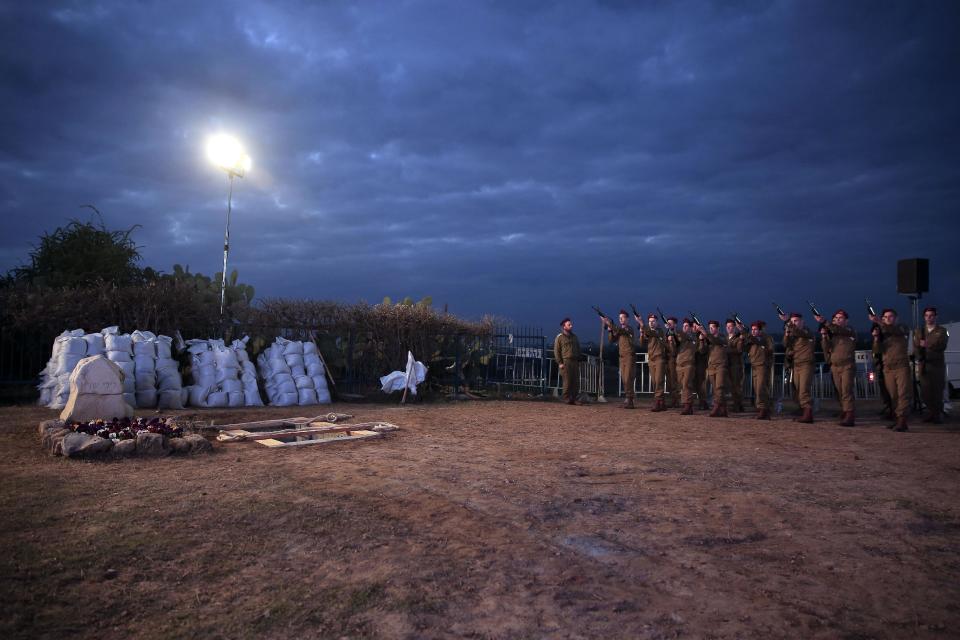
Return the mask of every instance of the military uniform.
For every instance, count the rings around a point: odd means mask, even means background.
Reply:
[[[679,406],[681,398],[681,393],[677,365],[677,331],[668,332],[666,345],[667,361],[667,382],[668,390],[671,400],[671,407],[675,407]]]
[[[917,329],[914,338],[914,345],[918,345],[920,340],[925,340],[926,346],[923,350],[923,356],[919,377],[923,402],[927,408],[928,414],[924,421],[933,422],[942,422],[943,408],[943,396],[946,372],[944,354],[949,338],[947,330],[939,325],[935,325],[933,329],[927,330],[925,326]],[[915,351],[920,350],[915,347]]]
[[[694,384],[699,400],[699,407],[702,409],[710,408],[707,401],[707,373],[708,351],[705,340],[698,336],[698,347],[696,351],[695,364],[695,375]]]
[[[883,361],[885,385],[891,398],[891,402],[896,420],[895,429],[902,431],[907,429],[907,417],[909,413],[912,396],[912,383],[908,353],[908,331],[903,325],[890,325],[880,324],[879,329],[881,336],[880,345]]]
[[[823,349],[825,356],[830,365],[833,381],[838,393],[842,414],[840,424],[844,426],[853,426],[855,418],[855,385],[856,371],[855,358],[856,332],[850,326],[841,326],[835,323],[823,324],[828,334],[822,338]]]
[[[875,383],[878,389],[883,405],[881,413],[881,417],[890,419],[894,419],[892,400],[886,386],[883,363],[882,344],[882,333],[879,338],[875,337],[873,341],[871,349],[874,367]],[[872,330],[877,330],[880,325],[875,323]]]
[[[770,419],[771,372],[771,366],[773,362],[775,346],[772,337],[761,331],[759,336],[754,336],[750,334],[743,336],[744,348],[751,365],[752,380],[758,419]]]
[[[626,406],[632,408],[635,395],[635,380],[636,360],[634,330],[629,326],[619,326],[609,328],[609,342],[617,344],[619,356],[619,370],[627,401]]]
[[[664,331],[660,329],[652,329],[647,326],[641,326],[641,342],[646,344],[649,369],[654,388],[654,404],[651,411],[662,411],[666,409],[664,400],[666,368],[666,343]]]
[[[702,344],[695,333],[676,332],[675,337],[676,349],[677,353],[676,362],[678,379],[681,395],[682,415],[693,415],[693,395],[696,390],[696,360]]]
[[[798,396],[798,401],[802,410],[802,416],[799,420],[800,422],[813,423],[812,388],[815,366],[815,337],[808,327],[799,328],[794,325],[788,324],[784,339],[785,347],[792,353],[793,374]]]
[[[563,400],[569,404],[575,404],[579,395],[579,362],[581,358],[581,353],[579,341],[576,335],[571,331],[568,335],[562,332],[556,336],[554,346],[554,356],[558,366],[563,365],[560,370],[563,378]]]
[[[707,345],[707,380],[712,388],[714,399],[713,409],[709,415],[713,417],[727,417],[727,410],[725,394],[727,389],[727,340],[723,335],[704,334]]]
[[[727,335],[727,362],[729,375],[728,379],[731,394],[731,398],[734,412],[743,412],[743,382],[745,371],[743,356],[744,339],[742,334],[736,333]]]

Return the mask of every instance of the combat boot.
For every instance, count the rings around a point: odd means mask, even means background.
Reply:
[[[811,407],[803,408],[802,417],[795,419],[797,422],[802,423],[809,424],[814,422],[813,411]]]
[[[704,410],[710,409],[709,405],[705,399],[700,399],[699,402],[699,409]]]
[[[680,402],[678,398],[673,398],[671,405],[671,408],[677,408],[680,406]]]
[[[660,412],[665,411],[664,403],[662,399],[655,399],[653,405],[650,410],[652,412]]]
[[[680,415],[694,415],[693,405],[693,401],[684,404],[683,409],[680,413]]]
[[[768,408],[762,408],[756,419],[763,420],[771,420],[771,416]]]
[[[743,413],[744,411],[744,407],[742,403],[739,402],[734,404],[732,411],[736,413]]]
[[[624,402],[622,406],[625,409],[632,409],[636,408],[634,403],[633,398],[628,397]]]
[[[715,403],[711,411],[708,415],[710,417],[721,417],[721,408],[719,403]]]
[[[881,411],[880,416],[883,420],[884,419],[894,420],[895,418],[891,408],[886,407]]]
[[[720,412],[719,417],[729,417],[728,415],[728,411],[726,402],[725,401],[721,403],[720,408]]]
[[[893,431],[899,432],[903,432],[908,431],[907,418],[904,416],[897,418],[897,421]]]
[[[855,415],[854,411],[850,411],[845,413],[845,419],[841,422],[839,424],[844,427],[851,427],[855,426]]]

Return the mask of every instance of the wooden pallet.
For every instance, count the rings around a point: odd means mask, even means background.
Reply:
[[[272,420],[226,425],[220,428],[219,442],[233,442],[254,441],[269,447],[288,446],[299,446],[307,444],[320,444],[329,442],[380,437],[383,433],[400,429],[395,425],[384,422],[370,422],[348,425],[305,418],[289,418],[291,419]]]
[[[259,439],[255,440],[258,444],[272,448],[292,447],[327,444],[331,443],[382,437],[384,433],[362,429],[338,429],[309,433],[296,432],[286,435],[284,440],[273,438]]]

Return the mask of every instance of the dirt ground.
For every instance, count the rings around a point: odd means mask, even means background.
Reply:
[[[55,412],[31,407],[0,407],[0,636],[7,638],[933,638],[960,637],[960,421],[891,433],[879,419],[865,419],[854,430],[837,427],[826,408],[815,425],[797,425],[784,416],[766,424],[743,416],[727,419],[621,410],[614,404],[577,407],[545,402],[478,401],[401,407],[369,404],[333,405],[358,421],[386,420],[403,428],[378,440],[274,450],[252,443],[216,444],[214,455],[114,462],[71,461],[42,453],[35,427]],[[217,424],[326,412],[313,409],[210,410],[192,414]]]

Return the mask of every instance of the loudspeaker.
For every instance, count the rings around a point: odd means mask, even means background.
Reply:
[[[903,294],[917,294],[929,292],[929,260],[922,258],[909,259],[899,260],[897,264],[897,275],[898,293]]]

